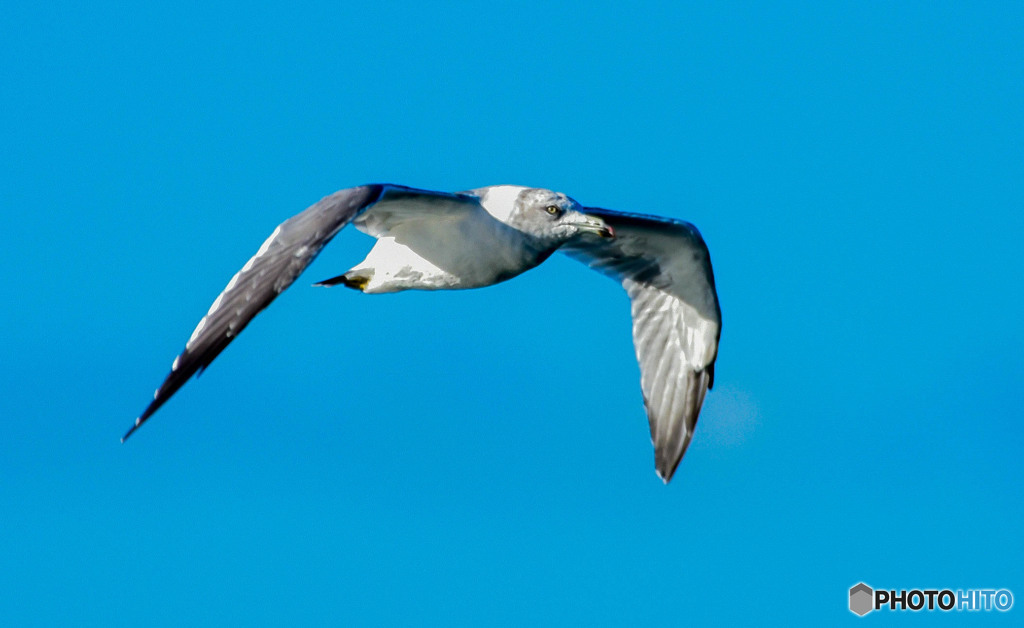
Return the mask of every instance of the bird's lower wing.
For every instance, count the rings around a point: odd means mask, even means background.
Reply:
[[[608,240],[585,234],[561,247],[561,251],[619,282],[631,300],[634,344],[641,372],[641,385],[655,451],[657,473],[666,483],[670,480],[689,444],[706,391],[713,385],[714,367],[721,327],[721,317],[708,250],[697,229],[688,223],[655,217],[621,213],[603,209],[585,208],[585,213],[600,217],[615,230],[616,238]]]
[[[278,226],[249,261],[235,274],[196,327],[181,354],[174,360],[171,371],[155,393],[153,400],[122,439],[126,439],[195,374],[202,372],[246,326],[251,320],[292,283],[315,258],[324,246],[347,224],[363,211],[378,201],[387,186],[369,185],[339,191],[324,198],[304,211],[290,218]]]

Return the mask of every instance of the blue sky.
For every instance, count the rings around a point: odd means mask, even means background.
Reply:
[[[1024,8],[1018,3],[687,4],[633,2],[571,6],[492,4],[214,4],[191,8],[72,3],[0,8],[0,187],[5,223],[0,414],[0,615],[15,625],[582,624],[834,623],[860,621],[846,610],[847,589],[861,580],[879,588],[1002,587],[1024,597],[1022,483],[1024,340],[1021,326],[1024,218]],[[725,320],[716,376],[692,445],[669,487],[656,478],[630,338],[627,297],[611,282],[560,256],[516,280],[486,290],[378,296],[307,287],[360,261],[372,241],[348,231],[197,380],[190,383],[124,446],[117,443],[214,297],[277,223],[336,189],[379,180],[448,191],[508,182],[562,190],[585,204],[677,217],[698,224],[711,250]],[[1006,615],[929,616],[928,622],[1019,623],[1021,600]]]

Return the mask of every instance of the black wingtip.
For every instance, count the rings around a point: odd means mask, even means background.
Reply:
[[[121,437],[120,442],[123,444],[135,431],[142,423],[141,418],[136,420],[135,424]]]
[[[161,397],[158,393],[154,400],[139,417],[137,417],[133,425],[121,438],[122,445],[142,424],[146,422],[149,417],[166,401],[166,397]]]

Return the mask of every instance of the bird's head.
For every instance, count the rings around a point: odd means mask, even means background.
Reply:
[[[564,194],[544,189],[513,186],[496,186],[488,189],[483,198],[483,205],[488,212],[506,224],[532,237],[546,247],[554,249],[578,235],[588,233],[607,238],[614,237],[614,231],[601,218],[583,213],[580,204]]]

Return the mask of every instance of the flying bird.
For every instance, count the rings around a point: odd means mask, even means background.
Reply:
[[[200,321],[150,403],[121,440],[127,439],[190,379],[208,367],[257,314],[294,282],[324,247],[348,223],[378,240],[363,261],[343,274],[313,284],[320,286],[342,285],[371,295],[412,289],[431,290],[479,288],[505,281],[539,265],[557,250],[619,282],[631,300],[634,345],[641,372],[641,388],[648,418],[658,476],[669,482],[690,442],[707,389],[711,389],[722,322],[708,250],[698,230],[691,224],[673,219],[585,207],[566,195],[549,190],[508,185],[492,186],[456,193],[436,192],[389,184],[374,184],[339,190],[277,226],[252,258],[234,275]]]

